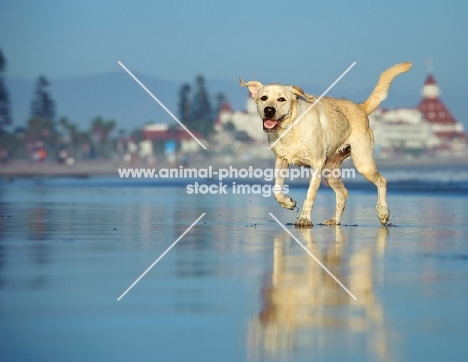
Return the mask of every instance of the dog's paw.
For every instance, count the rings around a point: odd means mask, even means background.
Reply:
[[[287,197],[285,201],[278,201],[280,205],[284,208],[291,210],[293,210],[296,206],[296,201],[288,197]]]
[[[312,228],[313,226],[312,222],[310,219],[304,218],[300,218],[296,221],[295,226],[297,228]]]
[[[321,223],[321,225],[325,225],[332,226],[339,225],[339,223],[337,223],[335,218],[331,218],[327,220],[326,220]]]
[[[377,215],[379,219],[379,220],[383,226],[386,226],[390,217],[390,214],[387,206],[385,206],[378,204],[376,207]]]

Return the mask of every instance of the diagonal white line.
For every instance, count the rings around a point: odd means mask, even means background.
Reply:
[[[289,132],[291,128],[295,126],[305,115],[305,114],[313,108],[331,89],[353,68],[356,63],[357,62],[353,62],[341,75],[341,76],[336,79],[308,108],[287,128],[285,132],[280,135],[268,148],[269,149],[270,149],[282,138]]]
[[[118,62],[118,63],[136,82],[155,100],[173,119],[178,122],[180,126],[184,128],[186,132],[190,134],[193,139],[203,148],[206,150],[208,148],[204,146],[204,145],[194,134],[180,121],[178,119],[158,98],[154,96],[152,92],[148,90],[138,78],[130,71],[119,61]]]
[[[307,247],[302,244],[285,226],[271,213],[268,214],[288,233],[305,251],[323,268],[340,286],[355,300],[357,300],[357,299],[340,281],[322,264],[307,248]]]
[[[134,281],[134,283],[116,300],[119,301],[146,275],[167,253],[193,228],[198,222],[198,221],[206,215],[206,213],[203,213],[197,220],[193,222],[189,228],[185,230],[185,231],[176,241],[172,243],[170,247],[168,247],[164,253],[154,262],[150,266],[146,271],[142,273],[140,277]]]

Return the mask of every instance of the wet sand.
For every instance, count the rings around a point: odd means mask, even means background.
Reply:
[[[468,350],[465,340],[468,330],[466,307],[468,296],[468,196],[463,193],[436,195],[428,193],[389,193],[388,199],[394,227],[381,228],[375,215],[376,193],[352,190],[341,227],[316,226],[309,230],[288,229],[357,297],[355,301],[268,215],[271,211],[283,223],[293,223],[298,214],[279,207],[274,199],[256,195],[187,195],[185,188],[105,187],[90,180],[59,184],[47,181],[24,180],[0,185],[0,359],[8,361],[97,360],[230,361],[255,360],[334,361],[418,361],[463,360]],[[323,187],[319,192],[313,215],[316,224],[330,217],[334,209],[334,194]],[[207,214],[121,300],[117,299],[203,212]],[[289,194],[300,202],[304,199],[305,189],[295,189]]]

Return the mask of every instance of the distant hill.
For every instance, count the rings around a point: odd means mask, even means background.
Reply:
[[[106,118],[114,118],[118,124],[118,129],[126,129],[130,130],[143,125],[148,121],[159,122],[175,122],[124,70],[117,72],[82,77],[62,79],[48,79],[51,83],[50,89],[52,98],[56,101],[57,111],[57,117],[66,116],[73,122],[78,124],[81,129],[87,129],[93,118],[100,115]],[[12,110],[15,127],[24,126],[28,119],[30,103],[33,95],[34,81],[14,78],[7,78],[7,85],[12,104]],[[178,93],[182,83],[164,80],[141,74],[135,73],[141,82],[174,114],[178,117]],[[237,82],[206,80],[206,86],[209,93],[213,98],[218,92],[223,92],[233,107],[237,109],[244,109],[247,94],[246,90],[238,86]]]
[[[117,121],[117,129],[124,129],[131,130],[148,122],[175,122],[124,70],[117,72],[99,74],[82,77],[51,79],[51,94],[56,103],[58,116],[66,116],[73,122],[78,124],[81,129],[87,129],[94,117],[101,116],[107,119],[112,118]],[[27,80],[15,78],[7,78],[7,85],[12,103],[12,108],[14,127],[24,126],[28,120],[30,102],[33,94],[34,80]],[[158,78],[138,73],[134,73],[147,88],[178,117],[178,93],[182,83]],[[206,87],[209,93],[213,97],[219,92],[223,92],[226,96],[233,109],[245,109],[246,98],[248,93],[245,88],[239,87],[237,79],[229,81],[205,79]],[[335,88],[330,91],[330,96],[343,97],[359,102],[365,100],[372,90],[375,84],[360,84],[358,79],[350,82],[339,82]],[[419,93],[405,91],[401,92],[393,88],[383,106],[389,108],[400,106],[415,107],[420,98]],[[442,90],[443,94],[442,98],[447,101],[450,109],[462,122],[466,121],[465,103],[461,101],[463,92],[455,90]],[[314,84],[308,81],[299,85],[308,93],[320,95],[328,86]],[[192,79],[188,79],[187,83],[193,84],[196,75]]]

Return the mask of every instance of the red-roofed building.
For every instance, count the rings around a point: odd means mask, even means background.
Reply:
[[[437,136],[444,139],[448,138],[452,139],[455,137],[464,137],[466,136],[463,131],[463,125],[457,121],[439,97],[440,91],[438,86],[432,74],[428,74],[422,90],[422,94],[423,98],[417,107],[417,108],[423,115],[427,122],[431,124],[434,132]]]
[[[150,124],[145,126],[142,130],[142,134],[143,138],[147,140],[158,141],[166,141],[171,140],[180,142],[184,140],[193,140],[192,136],[185,130],[181,128],[170,128],[168,124]],[[201,133],[191,130],[192,134],[200,140],[203,139],[203,135]]]
[[[169,124],[150,124],[145,126],[142,130],[142,135],[143,139],[149,141],[153,141],[165,143],[170,142],[176,142],[180,143],[182,152],[190,153],[199,151],[200,145],[192,137],[187,131],[181,128],[177,128],[175,129],[170,127]],[[196,138],[202,142],[204,142],[204,138],[202,134],[193,130],[190,131]]]
[[[468,136],[464,131],[463,124],[458,122],[440,98],[440,91],[433,75],[429,73],[422,88],[422,99],[416,108],[400,108],[388,110],[378,109],[369,116],[371,127],[374,131],[376,146],[383,151],[387,149],[390,156],[395,149],[412,151],[433,150],[439,155],[459,155],[464,153],[468,147]]]

